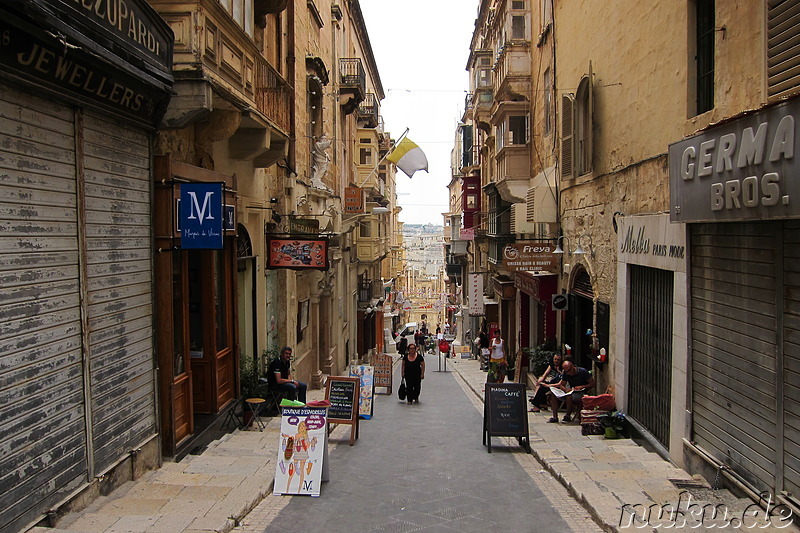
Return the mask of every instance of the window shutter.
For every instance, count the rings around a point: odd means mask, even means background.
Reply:
[[[530,118],[530,113],[529,113],[525,115],[525,124],[524,143],[527,144],[531,141],[531,137]]]
[[[561,132],[561,179],[571,179],[573,176],[574,148],[573,143],[574,124],[573,103],[573,98],[569,95],[562,95]]]
[[[526,220],[529,222],[535,222],[535,189],[536,188],[532,187],[527,190],[526,199]]]
[[[593,169],[593,75],[592,64],[590,60],[589,64],[588,79],[588,85],[586,125],[587,130],[586,135],[586,155],[587,167],[585,170],[588,172]]]
[[[770,99],[796,92],[800,86],[800,3],[777,0],[769,0],[767,8],[767,71],[768,95]]]

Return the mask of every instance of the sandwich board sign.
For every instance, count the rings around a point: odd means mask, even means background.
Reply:
[[[360,383],[359,378],[355,377],[331,376],[326,383],[326,393],[325,398],[331,404],[328,410],[328,433],[330,433],[330,424],[347,424],[351,425],[351,433],[349,443],[352,446],[358,436],[358,406]]]
[[[350,370],[350,376],[359,378],[360,382],[359,405],[359,415],[364,419],[368,420],[372,417],[373,413],[374,385],[374,367],[370,365],[351,365]]]
[[[273,492],[274,496],[282,494],[320,496],[321,481],[328,481],[327,418],[327,407],[318,408],[305,406],[296,408],[282,407],[281,431]]]

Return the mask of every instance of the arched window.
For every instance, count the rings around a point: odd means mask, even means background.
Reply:
[[[576,268],[572,282],[572,288],[570,292],[590,299],[594,298],[593,288],[589,273],[587,271],[583,266],[579,265]]]

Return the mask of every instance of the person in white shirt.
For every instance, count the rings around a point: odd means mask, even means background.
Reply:
[[[489,368],[489,373],[486,379],[490,382],[504,383],[507,368],[507,362],[505,342],[501,337],[501,333],[499,329],[494,330],[494,336],[490,343]]]

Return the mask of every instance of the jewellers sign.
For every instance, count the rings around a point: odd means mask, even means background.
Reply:
[[[721,124],[691,138],[669,145],[670,196],[670,220],[676,222],[731,221],[777,219],[800,216],[800,166],[794,158],[797,134],[797,122],[800,117],[800,98]]]
[[[558,258],[556,253],[554,255],[555,245],[550,243],[522,242],[519,242],[506,245],[503,249],[503,266],[507,269],[516,271],[519,270],[557,272],[558,266]]]

